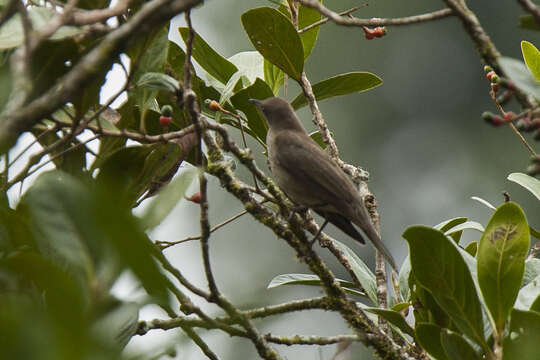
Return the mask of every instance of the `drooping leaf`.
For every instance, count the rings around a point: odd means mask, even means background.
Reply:
[[[322,16],[317,10],[301,5],[298,12],[298,26],[300,30],[320,20]],[[304,54],[304,59],[307,59],[311,53],[315,45],[317,40],[320,27],[318,26],[300,34],[300,38],[302,42]]]
[[[414,331],[411,327],[406,321],[402,314],[397,311],[379,308],[365,308],[364,310],[378,315],[399,329],[404,333],[414,338]]]
[[[195,60],[205,71],[223,84],[226,84],[231,76],[238,71],[238,68],[233,64],[215,51],[203,38],[196,33],[193,40],[193,50],[192,55]],[[189,36],[189,29],[186,27],[179,27],[178,30],[185,43]]]
[[[189,169],[183,169],[177,178],[175,179],[163,189],[159,193],[151,202],[146,209],[141,219],[141,225],[146,230],[152,229],[158,225],[167,217],[174,207],[182,198],[197,174],[196,168],[191,168]]]
[[[462,232],[463,230],[468,229],[475,230],[481,233],[485,232],[484,231],[484,227],[479,223],[474,221],[467,221],[452,228],[444,232],[446,236],[447,235],[452,236]]]
[[[507,202],[500,206],[493,215],[479,243],[477,257],[478,281],[487,306],[495,322],[498,331],[503,331],[508,316],[517,296],[522,280],[527,252],[529,248],[530,240],[527,222],[523,212],[518,205],[512,202]]]
[[[531,43],[527,41],[522,41],[521,44],[522,53],[525,63],[531,72],[538,82],[540,82],[540,51]]]
[[[540,180],[537,179],[526,174],[520,173],[513,173],[508,175],[507,179],[516,183],[520,185],[529,191],[540,201]]]
[[[442,328],[436,325],[428,323],[418,323],[415,328],[416,338],[421,347],[429,353],[434,358],[438,360],[449,360],[442,346],[441,340]]]
[[[483,358],[479,355],[478,355],[469,343],[459,334],[455,332],[446,329],[441,330],[441,344],[445,352],[449,359],[454,360],[479,360]]]
[[[402,234],[409,244],[412,270],[416,278],[433,296],[436,301],[452,320],[457,328],[479,344],[485,346],[485,342],[483,334],[484,329],[481,306],[471,274],[462,256],[453,243],[441,232],[425,226],[414,226],[409,228]]]
[[[520,289],[516,300],[514,306],[514,308],[522,310],[528,310],[536,299],[537,299],[540,294],[540,275],[531,280],[527,285]]]
[[[501,56],[499,59],[499,64],[503,70],[506,75],[511,79],[518,88],[527,93],[533,96],[538,99],[540,99],[540,85],[530,72],[526,66],[522,61],[515,59],[507,57]]]
[[[516,359],[523,360],[534,360],[538,359],[538,340],[540,337],[540,314],[533,311],[518,310],[514,309],[511,315],[509,335],[505,337],[503,344],[503,360],[512,360]]]
[[[348,247],[344,244],[338,241],[333,239],[334,244],[338,248],[343,252],[344,256],[349,262],[351,266],[353,272],[362,286],[367,295],[374,305],[378,305],[377,288],[375,276],[364,262]]]
[[[304,61],[304,55],[302,42],[296,30],[289,19],[277,10],[269,7],[259,7],[245,12],[241,17],[243,26],[253,45],[263,56],[266,59],[282,70],[292,78],[299,81],[303,71]]]
[[[444,233],[458,225],[466,222],[468,218],[462,217],[457,217],[455,218],[446,220],[434,226],[435,229],[439,230]],[[451,234],[447,234],[445,235],[450,235],[458,244],[461,237],[462,232],[461,231],[457,231]]]
[[[352,72],[350,73],[340,74],[317,83],[312,86],[313,92],[317,101],[321,101],[330,98],[368,90],[378,86],[382,84],[382,80],[377,76],[371,73],[365,72]],[[300,109],[308,104],[305,95],[301,92],[291,103],[292,107],[296,110]]]
[[[265,82],[269,85],[274,95],[278,94],[280,89],[284,82],[284,73],[278,68],[266,59],[264,61],[264,78]]]
[[[497,208],[490,203],[488,201],[476,196],[472,196],[471,199],[479,202],[490,209],[495,210]]]
[[[284,274],[274,277],[270,282],[267,287],[269,289],[278,287],[284,285],[299,285],[318,286],[322,286],[322,282],[318,276],[310,274]],[[367,295],[365,293],[355,289],[356,285],[349,281],[339,279],[335,279],[346,292],[356,295],[365,297]]]
[[[238,92],[234,95],[230,99],[235,108],[239,109],[246,115],[249,128],[256,134],[260,141],[264,144],[266,143],[266,135],[268,128],[266,122],[255,106],[248,101],[250,98],[262,100],[273,96],[272,91],[264,81],[258,78],[257,78],[252,85]]]
[[[540,275],[540,259],[534,258],[532,258],[525,261],[525,267],[522,284],[521,285],[522,287],[527,285],[528,284],[538,276]]]
[[[168,91],[174,93],[179,89],[179,85],[178,81],[170,76],[163,73],[149,72],[142,75],[139,79],[137,83],[138,87],[150,90],[157,90]]]

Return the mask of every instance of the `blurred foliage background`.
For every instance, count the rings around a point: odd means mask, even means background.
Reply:
[[[452,217],[465,216],[485,224],[492,212],[469,197],[477,195],[496,205],[503,201],[502,192],[508,191],[512,199],[521,204],[528,215],[540,213],[538,202],[517,185],[506,180],[508,173],[525,170],[530,154],[507,127],[493,128],[482,120],[481,113],[487,110],[496,112],[488,93],[489,87],[474,47],[457,18],[449,17],[435,22],[388,28],[389,34],[381,39],[366,41],[360,28],[348,28],[329,23],[322,26],[317,44],[306,64],[306,73],[312,83],[348,71],[368,71],[382,77],[384,84],[367,92],[321,102],[320,107],[340,149],[341,158],[348,163],[363,166],[371,173],[370,188],[377,198],[381,217],[382,237],[401,264],[408,248],[401,235],[407,226],[413,224],[433,225]],[[319,289],[296,287],[267,290],[266,286],[273,277],[283,273],[308,272],[306,266],[295,259],[292,249],[248,216],[244,217],[214,233],[211,238],[211,253],[215,274],[223,292],[240,307],[259,306],[318,295]],[[271,5],[267,0],[211,1],[193,12],[193,26],[200,35],[225,57],[253,49],[241,25],[240,14],[253,7]],[[517,2],[478,0],[469,4],[501,53],[506,56],[521,58],[520,41],[527,40],[538,45],[538,33],[521,29],[517,25],[522,11]],[[319,311],[309,311],[258,322],[261,333],[330,335],[349,332],[339,317]],[[154,231],[153,238],[161,240],[176,240],[199,233],[198,206],[182,201],[164,224]],[[402,17],[436,10],[444,6],[443,2],[379,0],[355,12],[356,17]],[[210,178],[210,221],[213,226],[242,210],[241,204],[229,194],[220,190],[218,180]],[[170,248],[165,252],[174,264],[181,264],[188,278],[204,280],[198,243],[188,243]],[[257,357],[252,343],[212,332],[204,337],[226,359]],[[294,347],[278,346],[280,353],[290,359],[329,359],[335,351],[335,347]],[[177,343],[181,333],[177,330],[164,333],[155,331],[131,340],[128,351],[171,342]],[[370,266],[374,264],[372,247],[359,247],[330,225],[327,230],[330,235],[352,246]],[[197,359],[203,355],[187,341],[181,348],[181,358]],[[337,12],[363,4],[356,1],[336,1],[325,4]],[[369,359],[369,351],[356,344],[350,350],[351,359]],[[305,108],[298,113],[307,129],[315,130],[309,109]],[[337,277],[348,278],[346,274],[325,251],[319,251],[334,268]],[[184,46],[175,29],[184,22],[176,18],[171,27],[171,39]],[[260,166],[266,168],[261,146],[251,143]],[[131,297],[133,290],[124,281],[116,290]],[[293,81],[289,81],[288,101],[300,90]],[[160,314],[146,308],[140,318],[149,319]],[[477,240],[480,234],[465,231],[464,240]],[[540,218],[528,218],[530,226],[540,227]],[[514,103],[504,108],[518,113],[519,106]]]

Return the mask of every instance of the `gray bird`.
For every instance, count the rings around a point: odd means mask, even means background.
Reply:
[[[397,271],[396,265],[392,256],[381,240],[371,221],[362,199],[353,183],[345,173],[317,143],[313,141],[304,128],[289,103],[281,98],[273,97],[262,101],[249,99],[263,114],[269,126],[267,137],[268,156],[271,171],[278,185],[294,203],[312,209],[347,234],[361,243],[365,244],[364,239],[351,223],[360,227],[377,249],[386,259],[393,269]]]

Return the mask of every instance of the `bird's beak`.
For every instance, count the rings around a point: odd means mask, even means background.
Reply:
[[[261,103],[261,101],[257,99],[250,98],[249,100],[248,98],[248,102],[249,102],[257,107],[259,107]]]

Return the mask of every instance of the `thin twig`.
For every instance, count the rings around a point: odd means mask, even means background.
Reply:
[[[299,35],[306,32],[323,24],[324,24],[331,20],[327,17],[324,18],[318,21],[299,30],[298,31]],[[358,10],[359,9],[364,7],[368,5],[369,4],[364,4],[364,5],[351,8],[351,9],[344,11],[338,14],[340,16],[345,16],[350,14]]]
[[[401,25],[407,25],[430,21],[437,20],[452,15],[453,13],[452,9],[443,9],[428,13],[406,17],[398,18],[382,18],[362,19],[351,17],[346,17],[332,11],[327,8],[319,2],[315,0],[297,0],[303,5],[315,9],[335,23],[346,26],[355,26],[359,27],[366,26],[387,26],[392,25],[396,26]]]

